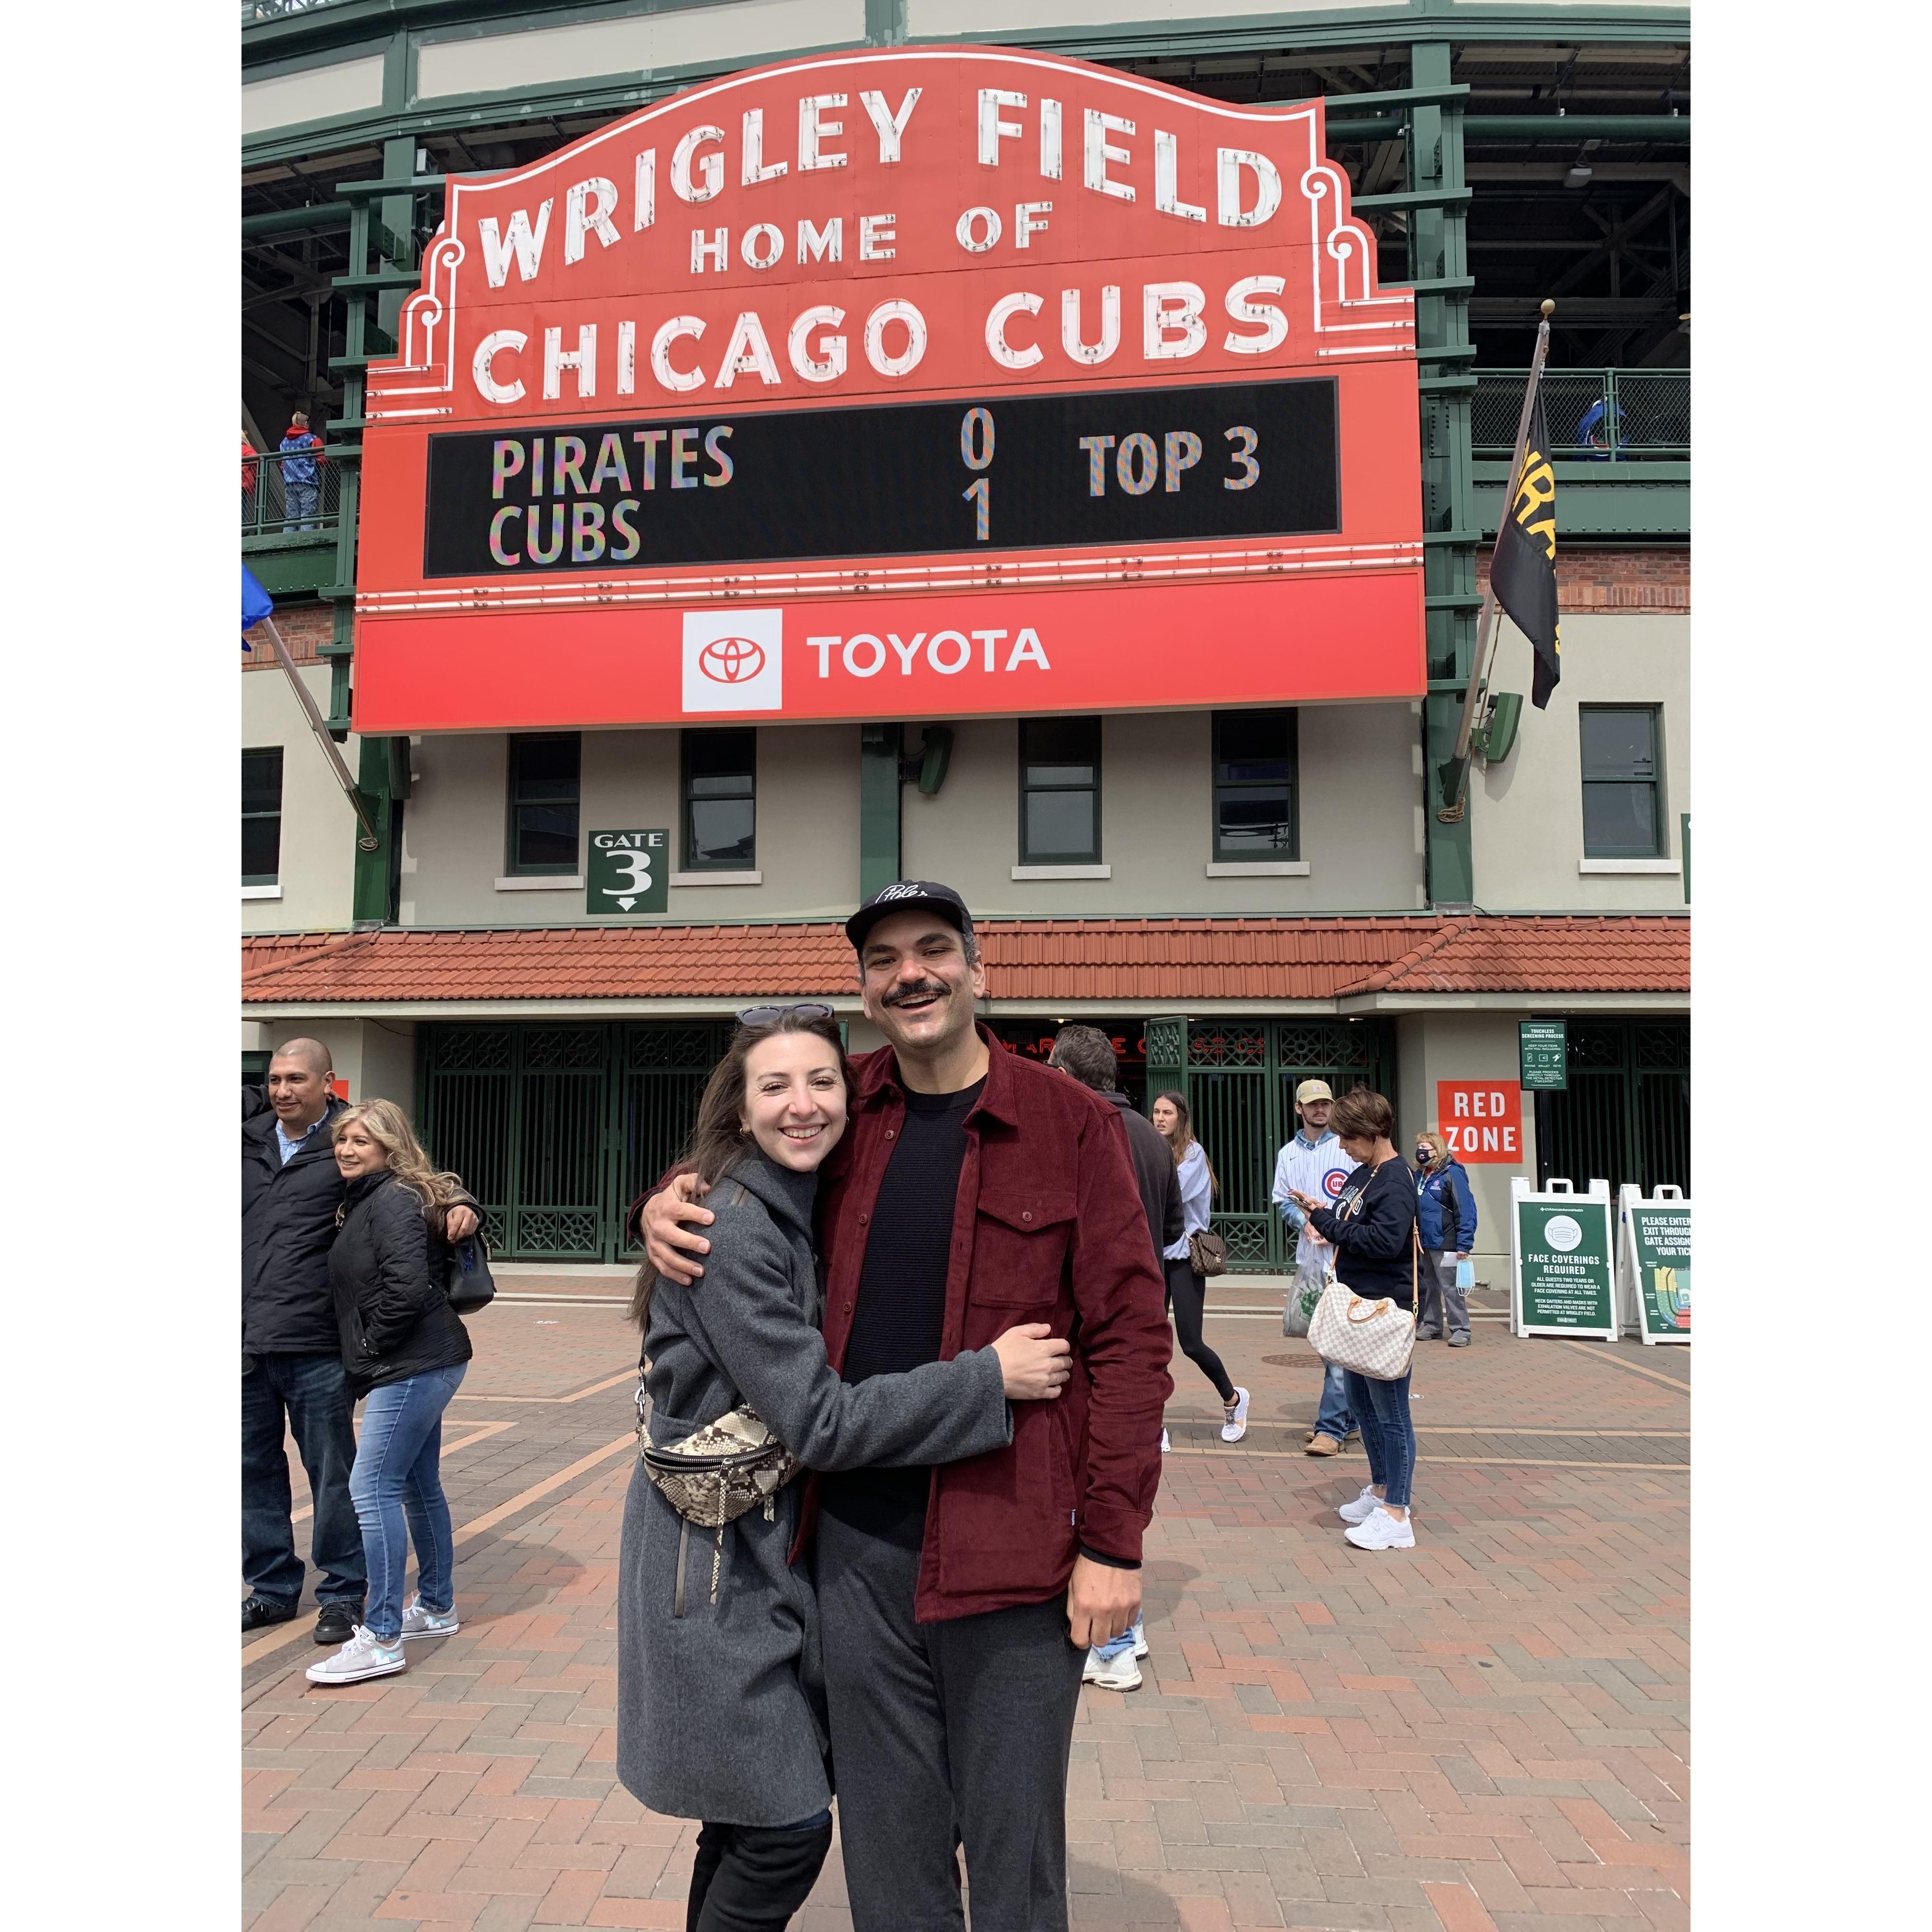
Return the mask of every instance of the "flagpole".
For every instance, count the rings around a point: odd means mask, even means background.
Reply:
[[[1486,682],[1497,631],[1498,612],[1492,584],[1486,580],[1478,628],[1478,645],[1464,700],[1454,760],[1457,767],[1456,796],[1438,812],[1438,823],[1458,823],[1463,816],[1469,768],[1468,751],[1480,698]],[[1501,517],[1508,515],[1517,494],[1535,399],[1546,357],[1554,300],[1545,298],[1517,428],[1508,484],[1502,500]]]
[[[363,796],[329,733],[324,718],[271,616],[259,620],[266,627],[277,659],[293,688],[313,731],[332,767],[338,782],[363,829],[357,844],[364,852],[378,850],[381,842]]]

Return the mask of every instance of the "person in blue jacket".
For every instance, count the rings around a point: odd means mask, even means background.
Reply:
[[[319,529],[323,440],[310,430],[307,414],[298,410],[292,414],[290,430],[280,443],[286,512],[284,531]]]
[[[1458,1264],[1471,1260],[1477,1226],[1477,1209],[1466,1169],[1454,1156],[1439,1130],[1432,1127],[1417,1133],[1414,1149],[1419,1238],[1424,1254],[1419,1279],[1421,1292],[1417,1340],[1438,1340],[1446,1329],[1449,1346],[1468,1346],[1472,1339],[1466,1288],[1457,1284]]]

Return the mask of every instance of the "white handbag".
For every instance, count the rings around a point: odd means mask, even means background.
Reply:
[[[1395,1382],[1409,1373],[1419,1302],[1417,1286],[1418,1236],[1412,1226],[1412,1306],[1406,1311],[1387,1297],[1370,1300],[1359,1296],[1338,1278],[1325,1289],[1310,1321],[1308,1337],[1312,1347],[1324,1360],[1371,1379]],[[1362,1196],[1358,1196],[1344,1213],[1358,1211]]]

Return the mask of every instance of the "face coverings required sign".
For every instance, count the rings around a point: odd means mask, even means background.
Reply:
[[[1576,1193],[1566,1180],[1552,1180],[1546,1191],[1532,1192],[1527,1178],[1518,1177],[1511,1184],[1513,1268],[1512,1325],[1518,1336],[1544,1334],[1615,1340],[1618,1331],[1614,1303],[1611,1208],[1607,1181],[1593,1182],[1588,1194]]]

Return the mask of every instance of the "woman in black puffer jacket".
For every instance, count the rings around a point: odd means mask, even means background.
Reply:
[[[340,1652],[306,1672],[316,1683],[351,1683],[405,1669],[404,1640],[454,1633],[453,1546],[449,1511],[440,1479],[440,1420],[473,1353],[464,1323],[448,1304],[445,1280],[447,1251],[430,1225],[458,1202],[472,1205],[454,1175],[434,1171],[404,1113],[392,1102],[378,1100],[347,1108],[334,1121],[335,1156],[347,1187],[328,1263],[347,1384],[352,1399],[368,1396],[350,1488],[364,1539],[369,1592],[364,1623]],[[418,1594],[406,1610],[402,1598],[410,1542],[414,1540],[418,1564]]]

